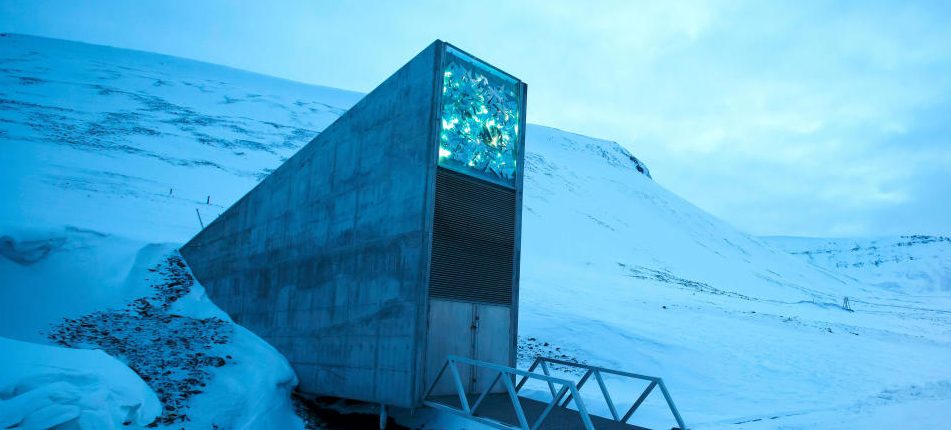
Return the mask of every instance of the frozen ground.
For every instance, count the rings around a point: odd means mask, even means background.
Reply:
[[[862,264],[869,256],[844,251],[868,240],[806,241],[750,237],[674,195],[636,169],[642,165],[616,144],[532,124],[527,131],[520,332],[525,350],[540,345],[590,363],[664,377],[688,425],[697,429],[838,428],[943,427],[951,416],[951,295],[947,286],[950,243],[940,240],[915,248],[914,261],[935,263],[915,266],[899,258],[892,264]],[[0,285],[0,336],[32,343],[5,343],[24,354],[50,340],[67,318],[76,320],[101,311],[135,321],[128,304],[155,295],[164,281],[148,269],[167,267],[175,248],[206,224],[359,98],[360,94],[300,84],[203,63],[146,53],[15,35],[0,38],[0,153]],[[205,354],[225,360],[201,367],[207,387],[187,399],[188,428],[210,428],[213,416],[202,412],[224,410],[222,427],[263,427],[284,420],[285,428],[300,427],[286,400],[294,376],[275,351],[239,326],[226,323],[227,342],[209,345]],[[159,415],[141,380],[126,372],[117,386],[103,376],[96,389],[119,394],[101,412],[141,403],[143,415]],[[194,284],[188,294],[155,318],[226,319]],[[0,382],[0,422],[18,395],[37,387],[8,372]],[[656,397],[634,416],[637,423],[663,427],[674,424]],[[613,398],[633,402],[638,387],[611,385]],[[459,421],[432,416],[431,428],[453,426]],[[86,332],[73,346],[111,348],[92,342]],[[134,355],[113,350],[116,357],[135,369]],[[599,392],[583,392],[595,410]],[[94,374],[107,367],[89,364],[84,371]],[[854,312],[839,306],[847,295]],[[27,388],[13,392],[3,388],[18,384]]]

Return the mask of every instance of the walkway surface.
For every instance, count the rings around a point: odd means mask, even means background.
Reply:
[[[510,426],[515,429],[520,428],[511,400],[507,393],[494,393],[486,396],[476,410],[476,416],[493,420]],[[579,413],[572,409],[554,407],[538,430],[585,430]],[[519,396],[518,398],[526,416],[529,425],[533,424],[547,406],[547,403]],[[621,423],[593,415],[589,415],[596,430],[650,430],[634,425]],[[461,408],[458,396],[434,396],[429,400],[457,408]],[[470,399],[470,404],[474,402],[474,399]]]

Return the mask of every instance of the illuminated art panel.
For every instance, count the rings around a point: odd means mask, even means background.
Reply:
[[[520,99],[517,80],[451,47],[447,47],[444,73],[439,154],[439,165],[514,188],[517,169],[517,147],[519,128]]]

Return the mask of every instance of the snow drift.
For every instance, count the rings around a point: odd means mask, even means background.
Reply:
[[[14,428],[62,428],[95,429],[156,424],[169,428],[213,428],[300,428],[302,423],[294,414],[289,395],[297,380],[285,358],[255,335],[234,324],[205,295],[201,285],[195,282],[172,244],[152,244],[75,228],[22,231],[6,228],[6,239],[16,254],[0,258],[0,335],[18,340],[3,338],[0,364],[0,424]],[[25,264],[14,257],[48,242],[58,244],[41,258]],[[39,344],[50,343],[77,349],[58,348]]]
[[[121,362],[100,351],[61,348],[18,341],[0,337],[0,348],[3,352],[3,364],[0,368],[0,428],[42,429],[54,427],[64,429],[113,429],[131,425],[143,427],[151,423],[161,410],[161,404],[156,396],[140,378]]]

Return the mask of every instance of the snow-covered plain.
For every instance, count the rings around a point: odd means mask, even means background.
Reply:
[[[945,263],[927,266],[928,279],[904,276],[910,265],[841,267],[790,251],[825,249],[815,243],[796,245],[794,240],[760,239],[744,234],[664,189],[636,168],[640,164],[617,144],[540,126],[528,126],[519,328],[524,347],[543,344],[546,351],[595,364],[664,377],[689,427],[702,429],[943,427],[951,417],[951,293],[947,286],[950,242],[931,243],[914,257]],[[208,64],[147,53],[16,35],[0,37],[0,218],[0,222],[0,336],[35,343],[49,342],[46,334],[64,318],[76,318],[100,310],[121,308],[130,301],[150,294],[149,270],[174,253],[175,244],[183,243],[359,99],[360,94],[287,81]],[[208,428],[212,422],[231,428],[300,428],[286,400],[294,376],[274,350],[238,326],[218,353],[235,359],[214,370],[206,391],[191,398],[191,428]],[[185,317],[226,319],[194,284],[192,292],[168,312]],[[675,424],[656,394],[635,415],[635,423],[661,428]],[[19,375],[0,374],[0,424],[19,392],[6,390]],[[631,404],[641,388],[610,383],[614,399]],[[582,390],[591,408],[605,413],[594,385]],[[853,313],[839,306],[849,296]],[[3,340],[5,349],[20,350],[12,341]],[[140,384],[125,374],[124,386]],[[92,365],[87,372],[111,373]]]

